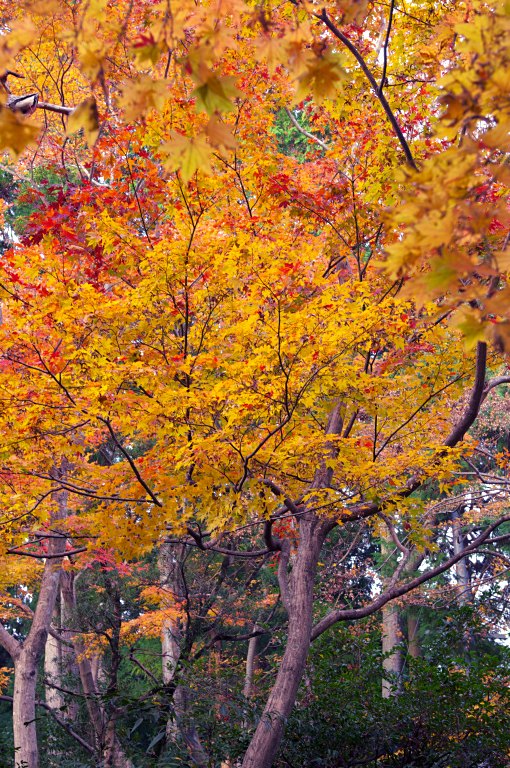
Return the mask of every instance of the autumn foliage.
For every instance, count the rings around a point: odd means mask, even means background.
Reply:
[[[63,569],[41,634],[46,638],[61,585],[99,572],[113,595],[117,578],[139,592],[136,612],[123,618],[120,586],[109,630],[71,629],[64,639],[76,650],[82,682],[88,660],[171,630],[187,654],[199,643],[198,658],[255,620],[242,596],[218,594],[193,614],[183,581],[166,561],[167,581],[143,570],[167,546],[212,556],[255,558],[274,584],[257,607],[276,609],[276,576],[292,642],[283,647],[279,675],[242,766],[272,766],[305,664],[310,641],[335,623],[369,615],[461,561],[463,549],[448,550],[442,534],[453,518],[441,501],[473,491],[465,462],[475,462],[476,441],[467,434],[489,394],[508,381],[504,354],[509,345],[508,167],[509,127],[508,2],[429,3],[313,2],[261,3],[230,0],[187,2],[25,0],[23,4],[1,3],[0,68],[6,72],[0,118],[0,145],[18,197],[3,193],[4,226],[9,239],[1,258],[2,323],[0,333],[2,547],[0,551],[4,646],[14,659],[18,652],[8,623],[18,616],[31,623],[21,592],[40,589],[49,573]],[[360,600],[314,604],[314,581],[327,537],[338,530],[346,559],[371,542],[388,554],[389,569]],[[462,545],[469,553],[506,542],[506,489],[464,514],[472,537]],[[95,731],[94,754],[121,768],[130,764],[114,730],[120,708],[107,720],[116,683],[111,681],[106,702],[88,709]],[[184,688],[161,672],[193,764],[203,765],[193,733],[182,726]],[[13,95],[38,94],[36,113],[21,115]],[[185,633],[202,622],[204,607],[219,640]],[[278,720],[272,744],[264,744],[264,716]],[[360,555],[345,581],[371,571]],[[503,475],[508,454],[499,453],[493,473]]]

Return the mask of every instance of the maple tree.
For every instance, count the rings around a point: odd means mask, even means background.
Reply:
[[[85,2],[70,6],[55,0],[2,6],[6,26],[0,44],[5,102],[0,111],[0,142],[17,160],[20,175],[37,165],[43,176],[24,193],[32,212],[2,258],[3,325],[0,329],[2,377],[2,464],[4,603],[7,618],[14,611],[12,588],[40,584],[32,625],[23,645],[3,627],[0,637],[16,668],[14,698],[16,763],[38,766],[34,686],[52,616],[61,581],[113,548],[117,563],[138,560],[163,543],[258,562],[276,557],[280,595],[288,617],[288,639],[275,682],[242,766],[271,766],[296,697],[311,641],[334,624],[370,615],[474,553],[507,540],[505,496],[470,515],[480,530],[465,545],[444,557],[439,550],[437,510],[418,491],[446,492],[458,481],[459,462],[471,449],[462,442],[490,391],[509,380],[499,355],[507,342],[507,115],[506,5],[414,3],[412,14],[392,3],[339,2],[257,6],[236,0],[217,3]],[[318,618],[314,613],[314,582],[328,538],[349,525],[381,539],[393,563],[380,592],[356,607],[333,607]],[[122,767],[129,761],[102,707],[90,712],[103,760]],[[276,124],[283,110],[307,150],[298,157],[278,151]],[[181,622],[177,582],[174,612],[162,606],[155,626]],[[68,641],[83,656],[82,642],[75,633]],[[261,543],[238,537],[248,526]]]

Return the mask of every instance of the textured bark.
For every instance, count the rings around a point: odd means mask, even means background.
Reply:
[[[15,677],[13,699],[13,726],[14,734],[15,766],[21,768],[39,768],[39,759],[35,715],[35,706],[38,656],[24,651],[15,662]]]
[[[403,658],[401,646],[402,638],[399,616],[399,607],[392,603],[388,603],[382,610],[382,635],[383,667],[382,694],[383,698],[387,698],[398,693],[400,686],[400,680],[403,668]]]
[[[15,768],[39,768],[39,759],[35,711],[36,691],[38,667],[43,655],[48,634],[59,591],[62,561],[66,544],[65,538],[56,536],[47,539],[48,557],[45,563],[37,603],[28,635],[23,643],[19,644],[11,638],[11,642],[6,641],[5,635],[10,636],[4,629],[0,636],[0,641],[13,658],[15,671],[13,701],[13,725],[15,760]],[[56,495],[57,507],[52,516],[52,523],[67,517],[67,506],[68,496],[67,492],[61,492]],[[66,472],[63,464],[59,472]]]
[[[46,641],[44,656],[44,673],[45,679],[59,687],[62,687],[62,643],[55,637],[49,634]],[[61,692],[51,685],[45,685],[45,699],[47,704],[55,711],[61,711],[65,705],[65,701]],[[52,623],[54,627],[58,627],[60,623],[60,613],[58,603],[53,615]]]
[[[275,682],[252,740],[245,755],[242,768],[270,768],[280,745],[286,722],[294,705],[298,690],[305,668],[310,643],[313,615],[313,589],[319,555],[325,535],[325,525],[316,517],[309,512],[300,519],[299,547],[289,579],[289,617],[287,646]]]
[[[58,592],[60,577],[60,559],[47,560],[44,569],[38,601],[30,630],[27,637],[14,658],[15,674],[13,701],[13,723],[15,758],[15,766],[21,768],[38,768],[39,760],[35,713],[35,699],[38,665],[42,657]],[[52,549],[65,548],[65,541],[56,539],[52,545]]]
[[[401,646],[402,636],[400,626],[399,609],[393,602],[382,606],[381,617],[382,651],[383,655],[382,696],[388,698],[399,692],[401,675],[403,668],[403,659]],[[383,570],[383,586],[385,591],[390,587],[392,573],[397,565],[394,555],[395,545],[391,535],[391,531],[388,525],[383,525],[381,531],[381,553],[384,565]]]

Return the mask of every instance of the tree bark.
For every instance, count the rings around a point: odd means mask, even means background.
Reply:
[[[243,695],[249,699],[252,693],[253,679],[257,649],[258,637],[256,636],[249,639],[246,663],[245,681],[243,691]],[[258,632],[261,628],[255,623],[253,627],[253,633]]]
[[[472,597],[469,572],[467,565],[466,558],[462,558],[456,564],[455,569],[457,580],[457,588],[458,600],[460,605],[465,605],[471,601]],[[462,530],[462,523],[458,511],[453,511],[452,518],[453,550],[455,554],[461,554],[465,549],[465,542]]]
[[[408,610],[407,621],[408,654],[413,658],[420,658],[421,654],[421,646],[418,632],[419,626],[419,620],[417,610],[414,606],[410,606]]]
[[[19,646],[19,652],[14,656],[15,677],[13,699],[13,723],[15,758],[15,768],[39,768],[39,757],[35,713],[35,703],[38,665],[43,653],[59,588],[61,559],[46,560],[38,601],[29,633],[23,644]],[[65,546],[65,540],[55,539],[52,548],[56,549],[60,547],[63,553]]]
[[[402,636],[400,626],[399,608],[393,603],[389,603],[382,607],[381,616],[382,651],[383,655],[382,698],[388,698],[399,692],[401,675],[403,668],[403,659],[401,646]],[[384,589],[388,588],[392,572],[396,566],[395,555],[395,546],[390,533],[390,529],[384,524],[381,530],[381,553],[383,560],[383,585]]]
[[[45,644],[44,661],[44,673],[45,679],[57,686],[62,687],[62,643],[54,636],[49,633]],[[45,685],[45,698],[46,702],[51,709],[55,711],[61,711],[65,705],[64,697],[61,692],[51,685]],[[59,627],[60,623],[60,614],[58,601],[54,612],[52,623],[54,627]]]
[[[403,667],[403,658],[401,646],[402,636],[400,627],[399,612],[398,606],[393,603],[389,603],[382,608],[382,650],[384,658],[382,663],[383,669],[382,694],[383,698],[388,698],[399,692],[400,688],[400,683]]]
[[[177,684],[173,694],[173,702],[175,718],[169,714],[166,725],[166,732],[167,740],[174,740],[179,734],[185,744],[193,763],[200,768],[204,768],[209,765],[208,755],[201,742],[196,726],[189,716],[189,693],[185,686]],[[173,683],[181,655],[181,648],[184,627],[180,618],[174,618],[166,620],[162,627],[162,670],[163,682],[168,686]],[[174,547],[168,544],[163,544],[160,550],[159,558],[160,584],[171,593],[172,599],[180,602],[186,600],[186,591],[181,570],[182,566]]]
[[[15,760],[15,768],[38,768],[39,760],[35,713],[35,706],[38,660],[36,655],[27,651],[21,653],[15,662],[15,674],[13,700],[13,721]]]
[[[289,617],[287,646],[275,682],[254,735],[243,760],[242,768],[270,768],[275,757],[283,736],[285,725],[293,707],[304,671],[311,640],[311,633],[313,617],[313,599],[314,583],[319,555],[326,534],[326,527],[322,521],[311,513],[306,513],[300,520],[300,533],[298,550],[289,580]]]

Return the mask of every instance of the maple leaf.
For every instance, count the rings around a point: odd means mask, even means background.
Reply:
[[[222,147],[228,150],[234,150],[237,146],[237,141],[233,135],[231,127],[220,120],[219,116],[213,115],[206,126],[206,134],[212,146],[218,147]]]
[[[167,95],[168,85],[164,80],[156,80],[146,75],[141,75],[136,78],[129,81],[124,82],[122,86],[122,93],[118,100],[120,105],[123,107],[125,116],[128,121],[134,120],[140,117],[150,109],[161,109],[165,101]]]
[[[179,170],[184,181],[187,182],[194,175],[197,170],[201,170],[207,173],[211,170],[211,164],[212,149],[204,137],[199,135],[191,137],[187,137],[175,132],[174,132],[170,141],[160,146],[159,151],[164,158],[164,166],[171,171]]]
[[[212,115],[216,112],[227,112],[232,111],[235,107],[233,100],[243,95],[235,85],[235,78],[231,76],[220,77],[212,73],[192,92],[192,96],[196,98],[197,109],[203,109],[207,114]]]
[[[96,101],[91,97],[82,102],[69,116],[67,126],[67,131],[70,134],[83,130],[87,143],[89,147],[93,146],[97,140],[99,135],[99,119]]]
[[[341,64],[341,57],[337,54],[328,51],[320,56],[316,57],[307,64],[305,72],[297,78],[298,85],[294,102],[298,103],[306,96],[311,94],[316,102],[321,105],[326,98],[332,98],[336,95],[341,84],[346,78],[346,74]]]
[[[40,131],[40,127],[24,121],[23,118],[19,117],[13,112],[5,107],[0,105],[0,149],[8,149],[15,159],[20,155],[27,146],[35,143]]]

